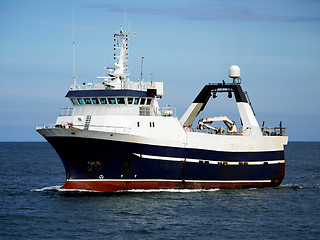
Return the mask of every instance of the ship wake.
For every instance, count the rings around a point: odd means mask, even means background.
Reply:
[[[117,193],[159,193],[163,192],[172,193],[186,193],[207,192],[213,192],[220,191],[219,187],[214,189],[149,189],[145,190],[141,189],[123,190],[115,192]],[[31,191],[40,192],[50,192],[69,193],[104,193],[102,192],[90,190],[74,189],[65,189],[61,188],[64,186],[60,185],[62,186],[51,186],[45,187],[38,189],[34,189]]]

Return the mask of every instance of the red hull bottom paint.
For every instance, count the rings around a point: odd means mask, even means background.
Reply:
[[[212,189],[216,188],[225,189],[234,189],[257,188],[272,187],[279,186],[282,180],[250,181],[211,181],[207,182],[203,181],[163,181],[159,180],[155,181],[129,181],[131,180],[124,181],[120,181],[114,180],[110,181],[106,180],[92,180],[68,180],[61,189],[69,189],[84,190],[104,192],[112,192],[132,190],[147,190],[170,189]]]

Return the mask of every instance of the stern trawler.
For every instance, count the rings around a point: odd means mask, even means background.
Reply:
[[[128,52],[128,40],[132,35],[125,33],[121,28],[120,32],[114,34],[115,65],[106,68],[107,76],[98,78],[103,81],[79,86],[75,80],[66,95],[72,104],[72,108],[63,108],[57,119],[55,124],[40,125],[35,128],[52,146],[60,157],[66,171],[66,183],[61,188],[107,192],[123,191],[138,189],[142,190],[159,189],[200,189],[223,188],[257,188],[277,186],[282,182],[285,174],[285,165],[284,146],[289,141],[282,126],[275,128],[260,127],[253,112],[249,99],[241,87],[240,68],[234,64],[229,70],[230,83],[223,82],[206,84],[180,119],[176,118],[176,109],[171,107],[159,107],[158,101],[163,95],[163,82],[143,81],[141,72],[141,80],[134,82],[129,79],[130,73],[127,68]],[[216,97],[218,93],[227,93],[229,97],[234,97],[239,111],[242,127],[238,128],[235,123],[226,116],[219,116],[200,119],[196,127],[194,121],[210,99]],[[227,127],[213,127],[215,122],[223,122]]]

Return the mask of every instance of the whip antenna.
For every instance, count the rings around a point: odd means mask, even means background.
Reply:
[[[125,33],[127,33],[126,24],[126,6],[124,3],[124,23]]]
[[[141,75],[140,80],[142,83],[143,77],[143,66],[144,56],[142,56],[141,63]]]
[[[75,37],[74,22],[74,6],[72,9],[72,17],[73,33],[73,75],[74,73],[73,79],[74,83],[72,84],[74,84],[73,88],[76,89],[77,85],[76,78],[76,71],[75,56]]]

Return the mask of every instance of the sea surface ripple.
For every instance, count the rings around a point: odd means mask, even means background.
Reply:
[[[66,179],[63,167],[58,156],[48,143],[0,143],[1,176],[0,181],[0,239],[162,239],[320,239],[320,142],[290,142],[286,148],[286,176],[280,187],[260,189],[232,190],[217,189],[207,190],[152,190],[146,191],[136,190],[114,193],[100,193],[87,191],[65,190],[60,189]]]

